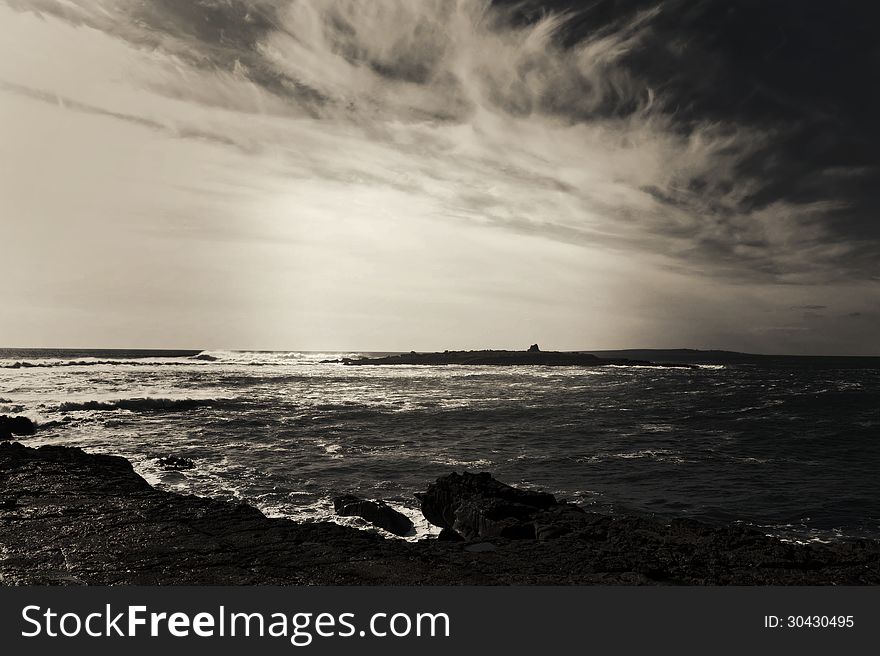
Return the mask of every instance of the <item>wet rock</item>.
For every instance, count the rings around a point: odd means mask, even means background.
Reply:
[[[539,540],[552,540],[573,532],[584,530],[587,514],[584,510],[576,505],[564,502],[560,502],[555,505],[537,512],[532,516],[535,538]]]
[[[405,536],[413,530],[414,526],[412,522],[407,516],[393,508],[381,500],[365,500],[353,495],[344,495],[333,498],[334,508],[337,515],[344,516],[356,516],[366,520],[375,526],[382,528],[398,536]]]
[[[464,548],[465,551],[473,553],[479,553],[492,552],[496,551],[498,547],[494,544],[489,542],[479,542],[466,545]]]
[[[466,472],[462,474],[453,473],[437,479],[424,493],[415,495],[420,500],[422,511],[428,521],[437,526],[452,530],[468,540],[480,538],[499,537],[514,539],[528,539],[536,537],[535,520],[542,512],[559,504],[553,495],[547,493],[518,489],[497,481],[488,473],[473,474]]]
[[[464,538],[456,532],[450,528],[443,528],[437,536],[437,540],[441,541],[454,542],[460,542],[464,541]]]
[[[36,431],[36,426],[29,418],[22,416],[16,416],[0,415],[0,440],[12,440],[14,435],[21,436],[26,436],[33,435]]]
[[[189,458],[169,454],[168,455],[157,458],[156,461],[163,469],[175,471],[188,470],[195,468],[195,464],[193,460]]]

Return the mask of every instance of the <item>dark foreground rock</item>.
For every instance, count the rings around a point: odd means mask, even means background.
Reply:
[[[472,474],[466,472],[462,474],[453,473],[440,478],[429,486],[425,493],[417,494],[423,514],[429,522],[447,531],[451,531],[468,540],[502,537],[512,539],[550,539],[572,532],[583,524],[586,513],[576,505],[557,501],[552,494],[515,488],[497,481],[488,473]],[[447,533],[444,539],[455,539]]]
[[[683,519],[667,523],[640,516],[610,516],[579,512],[576,522],[566,505],[548,501],[544,495],[514,495],[501,487],[502,504],[532,504],[530,514],[568,531],[542,540],[495,537],[464,541],[428,540],[412,543],[330,523],[296,523],[283,519],[270,519],[250,506],[156,490],[142,479],[124,458],[88,454],[79,449],[51,446],[35,449],[8,442],[0,444],[0,582],[7,584],[403,584],[813,584],[880,584],[880,550],[876,542],[858,541],[825,546],[787,544],[741,526],[713,527]],[[563,505],[563,521],[555,524],[546,516]]]
[[[13,438],[13,436],[27,436],[35,434],[36,430],[35,424],[29,419],[23,416],[14,416],[0,415],[0,440],[8,440]]]
[[[540,351],[535,344],[526,351],[487,350],[477,351],[449,351],[430,353],[411,352],[404,354],[381,357],[344,358],[337,360],[328,360],[323,362],[333,362],[351,366],[370,365],[434,365],[499,366],[522,366],[526,365],[595,367],[615,365],[632,366],[653,366],[683,368],[695,368],[694,364],[654,363],[649,361],[620,358],[600,358],[593,354],[576,352]]]
[[[356,516],[366,520],[375,526],[382,528],[398,536],[405,536],[411,532],[414,527],[413,523],[407,516],[391,507],[382,500],[367,500],[351,495],[345,495],[334,498],[334,509],[337,515],[344,516]]]

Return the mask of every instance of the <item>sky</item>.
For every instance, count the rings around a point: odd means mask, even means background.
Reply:
[[[525,347],[537,341],[544,349],[715,348],[765,353],[880,355],[880,131],[875,114],[880,101],[880,9],[859,1],[827,3],[692,0],[502,1],[454,0],[0,0],[0,225],[3,271],[0,281],[0,342],[2,346],[323,350],[416,350]]]

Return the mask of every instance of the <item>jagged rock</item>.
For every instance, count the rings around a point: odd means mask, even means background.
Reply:
[[[36,431],[36,426],[29,418],[22,416],[14,416],[0,415],[0,440],[8,440],[13,439],[13,435],[24,436],[33,435]]]
[[[536,540],[551,540],[570,533],[583,530],[587,519],[587,514],[582,508],[570,503],[560,502],[554,506],[540,511],[534,514],[532,518]]]
[[[501,537],[516,539],[536,538],[535,519],[545,511],[556,506],[569,506],[569,504],[560,504],[552,494],[518,489],[499,482],[487,473],[474,474],[466,472],[462,474],[452,473],[437,479],[424,493],[415,495],[420,500],[422,511],[428,521],[437,526],[452,530],[466,539]]]
[[[437,536],[437,540],[441,541],[456,542],[460,542],[465,541],[463,537],[450,528],[443,528]]]
[[[492,552],[498,549],[497,545],[489,542],[479,542],[466,545],[464,548],[465,551],[473,553],[479,553]]]
[[[529,347],[528,352],[533,353],[541,352],[538,344],[534,344]]]
[[[376,526],[382,528],[398,536],[404,536],[411,532],[415,526],[407,516],[391,507],[382,500],[365,500],[353,495],[344,495],[333,498],[334,508],[337,515],[344,516],[358,516]]]
[[[195,468],[195,464],[193,460],[189,458],[169,454],[158,458],[156,458],[156,462],[163,468],[167,470],[172,470],[176,471],[187,470]]]

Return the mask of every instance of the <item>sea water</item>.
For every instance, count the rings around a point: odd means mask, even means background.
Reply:
[[[249,502],[269,515],[307,521],[328,519],[356,525],[360,520],[333,516],[332,496],[346,492],[387,500],[417,521],[413,539],[438,531],[421,518],[414,494],[450,471],[488,471],[509,484],[545,490],[599,512],[643,511],[662,517],[684,516],[715,523],[743,522],[797,541],[880,537],[880,369],[874,360],[850,360],[847,366],[806,358],[701,365],[692,369],[637,367],[348,366],[326,361],[361,353],[0,350],[0,413],[25,415],[42,424],[37,436],[24,440],[30,445],[61,444],[127,457],[141,475],[159,488]],[[170,454],[193,459],[194,469],[165,471],[156,458]]]

